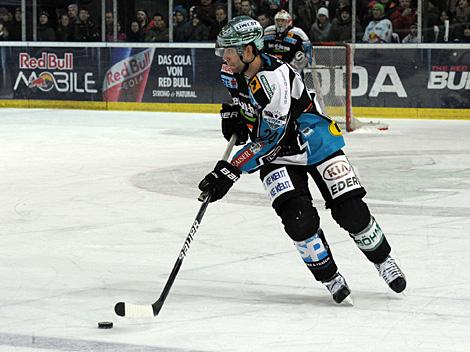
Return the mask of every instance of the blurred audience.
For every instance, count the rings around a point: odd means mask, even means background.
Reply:
[[[59,23],[56,32],[56,39],[59,41],[65,42],[69,42],[74,40],[73,35],[74,31],[74,27],[71,25],[69,16],[65,13],[64,13],[60,15],[59,19]]]
[[[370,43],[388,43],[392,42],[392,36],[393,30],[391,21],[385,17],[384,12],[384,4],[377,2],[372,7],[372,19],[367,26],[365,30],[363,38],[363,42]]]
[[[208,41],[209,35],[209,29],[199,18],[198,14],[195,12],[191,14],[190,25],[187,27],[188,31],[186,34],[187,42],[197,42]]]
[[[67,14],[70,20],[70,24],[73,26],[74,26],[78,19],[78,8],[77,4],[70,4],[67,8]]]
[[[21,41],[22,39],[22,15],[21,8],[17,7],[14,9],[14,13],[11,20],[8,21],[6,26],[9,34],[9,40],[12,41]]]
[[[351,9],[348,5],[340,8],[339,16],[333,20],[330,32],[330,40],[334,42],[340,42],[345,43],[352,42],[352,24]],[[360,41],[363,35],[363,31],[358,19],[355,26],[355,32],[356,42]]]
[[[37,40],[40,41],[55,41],[56,39],[56,35],[54,29],[50,26],[49,21],[49,14],[44,11],[40,13],[39,17],[39,21],[37,29]]]
[[[321,7],[317,13],[317,20],[315,21],[310,29],[309,34],[312,43],[321,42],[326,42],[330,41],[330,35],[332,25],[329,19],[329,13],[327,7]]]
[[[232,0],[232,17],[246,15],[258,20],[264,28],[273,24],[273,15],[282,9],[289,10],[289,1],[293,1],[293,24],[308,34],[312,42],[330,41],[343,43],[352,42],[381,43],[400,42],[405,43],[428,42],[468,42],[468,28],[470,24],[470,0],[428,0],[423,3],[422,38],[418,38],[417,31],[418,16],[417,11],[417,0]],[[102,30],[101,13],[96,13],[96,7],[90,7],[92,13],[82,5],[97,5],[89,1],[75,1],[56,1],[63,6],[56,8],[51,4],[38,9],[37,28],[37,39],[45,41],[73,41],[88,42],[101,41]],[[228,21],[227,0],[175,0],[172,19],[173,25],[173,41],[178,42],[198,41],[203,42],[213,42],[220,30]],[[166,9],[162,6],[151,19],[146,8],[139,8],[130,16],[125,17],[121,12],[118,18],[114,18],[113,12],[107,8],[104,17],[104,41],[135,42],[167,42],[169,38],[169,29]],[[22,15],[21,8],[17,6],[0,6],[0,40],[22,41]],[[26,15],[27,38],[31,40],[31,10]],[[356,7],[356,20],[352,18],[352,1]],[[354,21],[356,37],[352,38],[352,27]],[[115,24],[117,29],[117,38],[113,38]]]
[[[9,40],[9,37],[8,32],[6,28],[2,19],[0,19],[0,41],[4,41]]]
[[[417,22],[417,18],[416,9],[411,7],[411,0],[399,0],[399,5],[394,12],[390,15],[390,19],[393,27],[393,31],[399,35],[400,39],[402,39],[410,33],[411,25]]]
[[[188,13],[185,8],[181,6],[177,6],[174,11],[173,20],[173,40],[176,42],[183,42],[187,41],[186,35],[189,31],[188,27],[191,25],[188,20]]]
[[[139,22],[136,20],[131,22],[130,26],[130,30],[127,36],[127,41],[130,42],[143,42],[144,40],[144,34],[143,30],[140,26]]]
[[[271,25],[273,25],[273,18],[269,15],[266,13],[262,13],[257,16],[258,23],[259,21],[260,23],[263,28],[264,29]]]
[[[402,43],[419,43],[418,33],[418,29],[416,24],[412,24],[410,27],[409,34],[403,38]]]
[[[169,42],[169,30],[165,21],[164,16],[160,13],[156,13],[153,17],[147,28],[148,28],[147,32],[144,39],[145,42]]]
[[[90,18],[90,14],[87,8],[83,7],[79,9],[79,15],[77,21],[76,19],[73,37],[75,41],[82,42],[94,42],[99,41],[99,33],[96,27],[94,22]]]
[[[209,28],[209,40],[211,41],[215,41],[220,30],[227,24],[228,20],[227,14],[224,6],[217,6],[215,10],[215,23],[210,27]]]

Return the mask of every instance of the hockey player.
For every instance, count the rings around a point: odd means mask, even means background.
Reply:
[[[404,291],[406,284],[405,277],[390,255],[391,248],[384,234],[362,199],[366,193],[349,161],[342,150],[345,145],[341,131],[335,122],[317,112],[300,76],[292,67],[270,55],[261,52],[263,45],[263,30],[258,21],[246,16],[233,17],[217,36],[216,54],[223,57],[224,61],[221,72],[222,80],[232,97],[233,105],[224,104],[221,111],[222,119],[222,131],[225,139],[237,134],[239,144],[249,142],[236,153],[230,162],[220,160],[212,171],[199,183],[199,190],[211,193],[211,201],[220,200],[243,173],[260,172],[260,178],[275,210],[305,263],[316,279],[326,285],[336,303],[340,303],[350,295],[350,290],[344,278],[339,272],[324,234],[320,226],[320,220],[308,187],[308,175],[312,177],[320,191],[334,219],[350,236],[369,261],[373,263],[381,276],[394,292]]]
[[[267,27],[264,33],[264,52],[275,56],[281,60],[290,64],[300,72],[312,59],[312,47],[309,39],[305,32],[301,29],[292,25],[292,17],[287,11],[283,10],[277,12],[274,18],[275,24]]]

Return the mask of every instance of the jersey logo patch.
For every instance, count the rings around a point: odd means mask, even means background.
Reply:
[[[340,196],[353,190],[362,188],[358,178],[345,155],[340,155],[328,160],[317,166],[317,170],[322,176],[323,181],[326,185],[331,195],[332,199],[336,199]]]
[[[221,75],[222,82],[225,87],[233,89],[237,89],[238,87],[238,83],[236,79],[233,76]]]
[[[334,136],[342,136],[342,132],[336,121],[332,121],[329,126],[329,132]]]
[[[290,37],[286,37],[282,40],[285,42],[291,44],[296,44],[297,42],[298,41],[294,38]]]
[[[221,68],[221,71],[226,73],[233,74],[233,72],[229,66],[227,64],[223,64]]]
[[[270,129],[274,130],[278,129],[286,124],[287,117],[286,115],[282,116],[280,112],[276,111],[269,111],[265,110],[264,112],[263,110],[263,120],[267,123],[270,128]]]
[[[261,87],[261,85],[257,77],[255,77],[257,76],[253,77],[249,84],[251,90],[253,94],[257,92]]]
[[[274,94],[274,87],[271,87],[268,82],[267,78],[263,75],[261,75],[260,78],[263,83],[263,86],[265,90],[268,95],[269,98],[272,98]]]
[[[281,195],[287,192],[295,190],[295,188],[289,175],[286,168],[282,167],[271,172],[263,178],[263,185],[267,193],[272,203]]]

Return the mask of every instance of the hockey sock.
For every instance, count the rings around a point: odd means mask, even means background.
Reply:
[[[390,246],[383,232],[378,224],[375,219],[371,215],[371,219],[368,225],[364,230],[359,233],[355,234],[349,234],[353,239],[358,247],[365,255],[370,261],[376,264],[382,263],[386,259],[389,254],[391,250]]]
[[[337,266],[333,259],[329,246],[324,237],[323,231],[320,229],[310,237],[302,241],[293,241],[302,258],[305,263],[314,276],[317,281],[328,281],[334,276],[337,271]]]

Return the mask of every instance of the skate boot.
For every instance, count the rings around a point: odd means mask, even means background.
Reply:
[[[402,292],[406,287],[406,279],[403,273],[398,266],[393,258],[389,255],[384,262],[378,264],[374,264],[380,275],[385,281],[392,290],[398,293]]]
[[[350,294],[351,292],[343,276],[338,272],[330,279],[332,280],[322,282],[328,289],[332,295],[334,301],[339,304],[344,301],[352,305],[353,303]]]

